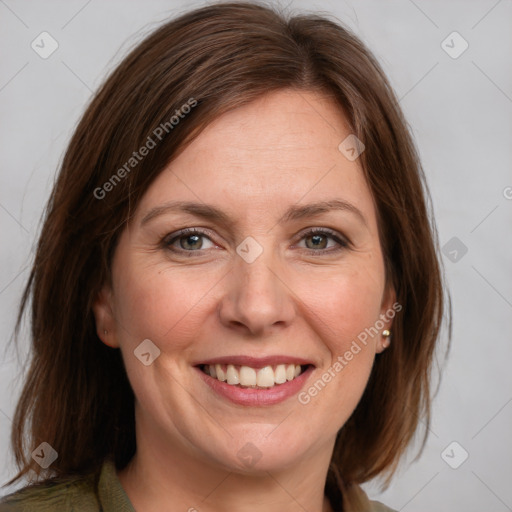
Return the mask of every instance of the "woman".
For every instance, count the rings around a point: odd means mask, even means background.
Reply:
[[[100,88],[73,135],[49,203],[32,273],[24,294],[20,316],[32,299],[33,359],[15,415],[12,440],[19,471],[9,485],[33,470],[40,481],[4,498],[0,510],[144,511],[305,510],[313,512],[392,510],[368,498],[359,484],[381,475],[389,482],[421,419],[430,420],[430,366],[443,317],[443,291],[435,231],[429,222],[423,171],[398,103],[379,65],[360,40],[339,24],[317,16],[284,17],[271,9],[248,3],[223,3],[195,10],[163,25],[131,52]]]

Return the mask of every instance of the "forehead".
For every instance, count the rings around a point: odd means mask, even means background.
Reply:
[[[144,196],[139,211],[143,213],[149,206],[177,199],[196,201],[222,206],[226,211],[233,210],[240,216],[250,211],[261,212],[275,211],[292,204],[339,198],[352,201],[369,216],[373,215],[373,201],[358,161],[349,161],[337,147],[351,132],[341,109],[333,100],[315,92],[284,90],[271,93],[221,116],[208,125],[176,159],[157,177]]]

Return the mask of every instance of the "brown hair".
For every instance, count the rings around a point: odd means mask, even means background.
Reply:
[[[435,227],[430,215],[429,196],[419,158],[396,98],[379,64],[359,39],[340,23],[313,14],[288,17],[263,5],[236,2],[216,4],[194,10],[164,24],[145,39],[116,68],[96,94],[77,127],[66,152],[46,210],[34,263],[21,303],[16,332],[31,300],[32,360],[12,424],[12,444],[19,472],[8,484],[16,481],[32,469],[41,480],[97,472],[106,457],[112,457],[120,470],[135,453],[134,398],[119,351],[107,346],[97,337],[92,305],[103,284],[110,279],[110,261],[119,236],[148,187],[164,168],[212,119],[272,91],[286,88],[321,91],[334,99],[347,117],[351,130],[367,146],[359,159],[376,204],[387,275],[394,285],[397,299],[404,310],[394,318],[392,345],[377,357],[366,390],[353,414],[339,432],[326,484],[342,480],[347,484],[360,483],[387,472],[386,486],[422,418],[427,427],[420,452],[424,448],[430,417],[430,367],[443,319],[445,301]],[[58,457],[46,472],[29,455],[44,440],[58,452]],[[156,143],[155,128],[166,122],[165,137],[135,165],[119,170],[151,137]],[[196,105],[174,125],[168,122],[187,103]]]

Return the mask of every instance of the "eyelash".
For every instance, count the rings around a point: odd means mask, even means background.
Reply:
[[[332,254],[340,251],[349,247],[349,242],[343,239],[334,231],[327,228],[312,228],[302,234],[300,240],[316,234],[325,235],[335,241],[339,246],[337,247],[323,250],[305,249],[306,253],[311,255]],[[212,241],[207,232],[196,228],[185,228],[177,233],[166,236],[162,241],[165,248],[176,253],[187,254],[188,257],[192,257],[194,253],[201,253],[203,249],[195,250],[188,250],[172,247],[173,243],[186,236],[198,235],[206,237]]]

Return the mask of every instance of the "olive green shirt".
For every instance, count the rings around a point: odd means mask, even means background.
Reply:
[[[135,512],[135,511],[117,476],[114,463],[107,458],[102,466],[99,479],[96,484],[94,476],[77,477],[68,481],[55,483],[49,482],[40,485],[24,487],[0,499],[0,512]],[[362,489],[358,486],[352,486],[349,491],[345,491],[343,495],[343,512],[396,512],[377,501],[370,501]],[[338,504],[332,504],[335,511],[341,510]],[[172,510],[164,512],[177,512]]]

